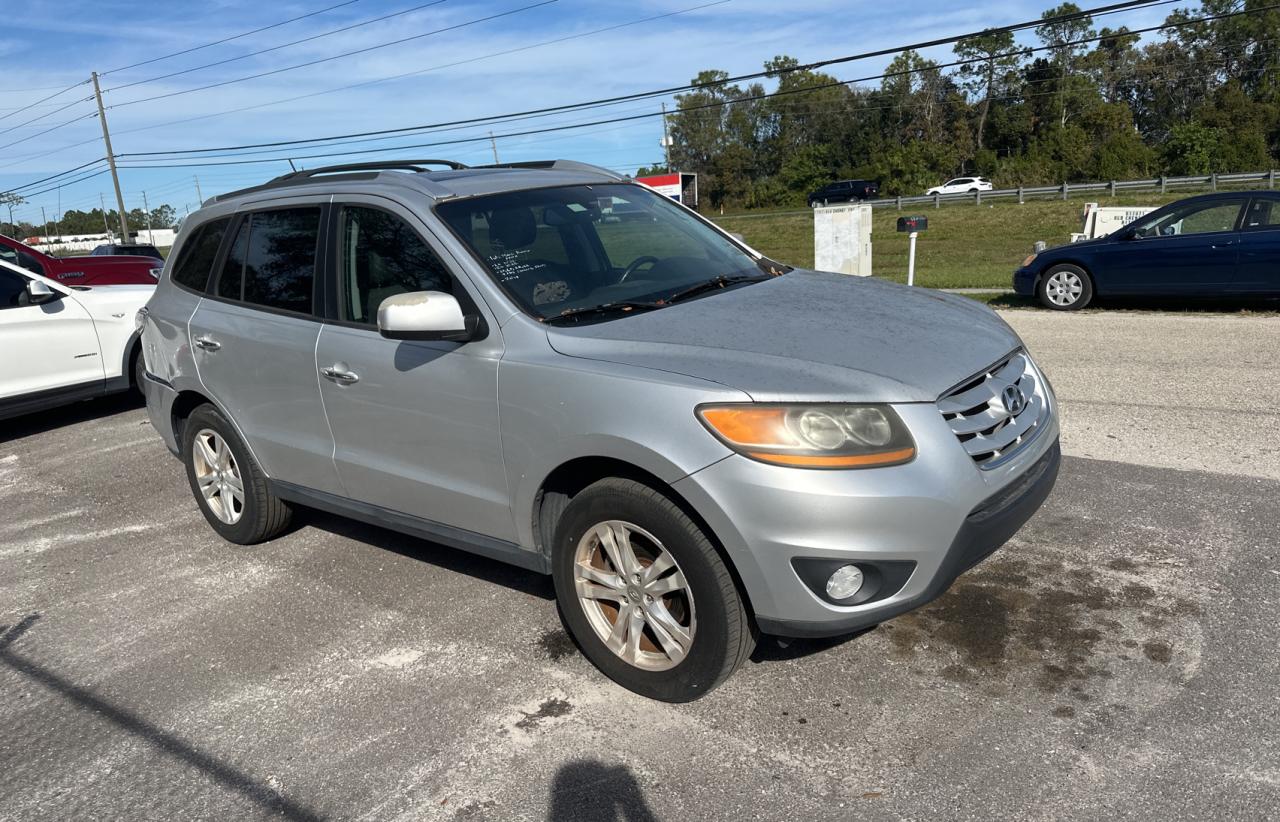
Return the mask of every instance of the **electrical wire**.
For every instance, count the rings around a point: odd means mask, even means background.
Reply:
[[[105,93],[163,80],[214,67],[231,63],[342,33],[407,14],[444,3],[447,0],[433,0],[410,8],[380,16],[300,39],[225,59],[145,79],[122,84],[104,90]]]
[[[343,0],[345,1],[321,9],[258,28],[200,45],[112,69],[98,74],[101,77],[191,53],[265,31],[283,26],[293,22],[312,17],[359,2],[359,0]]]
[[[183,95],[276,75],[390,47],[401,44],[491,21],[556,3],[560,0],[541,0],[524,6],[426,32],[306,62],[192,88],[179,90],[113,104],[107,108],[119,108]]]

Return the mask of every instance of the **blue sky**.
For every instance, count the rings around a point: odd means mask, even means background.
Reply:
[[[688,82],[701,68],[720,68],[735,74],[759,70],[763,61],[781,53],[810,61],[1030,19],[1055,2],[920,4],[920,13],[906,18],[900,4],[831,0],[733,0],[668,18],[496,57],[488,55],[699,6],[713,0],[636,0],[620,3],[560,0],[479,24],[470,21],[532,5],[540,0],[450,0],[344,33],[128,88],[120,86],[243,55],[421,5],[429,0],[357,0],[327,12],[233,41],[129,69],[120,68],[335,5],[344,0],[295,0],[275,4],[242,0],[171,0],[162,7],[118,0],[34,0],[6,20],[0,39],[4,82],[0,92],[0,147],[0,165],[0,192],[102,157],[99,122],[90,116],[44,134],[37,133],[94,110],[90,101],[53,111],[92,92],[85,85],[28,111],[14,111],[99,70],[117,154],[264,142],[448,121],[619,95]],[[501,160],[570,157],[626,171],[661,159],[659,118],[550,134],[497,139]],[[285,162],[251,165],[121,170],[127,208],[166,201],[181,211],[196,206],[195,174],[204,196],[262,181],[289,170]],[[96,207],[101,193],[113,207],[110,177],[102,175],[36,197],[13,212],[16,219],[38,220],[42,205],[51,219],[61,210]],[[301,69],[145,102],[134,101],[282,68],[451,26],[461,28]],[[659,99],[493,127],[495,132],[657,111]],[[443,156],[469,163],[492,162],[488,141],[384,153],[377,157]],[[486,135],[489,128],[465,128],[438,135],[344,146],[342,150]],[[1107,25],[1149,26],[1168,14],[1168,7],[1107,17]],[[839,66],[834,73],[844,79],[876,74],[887,58]],[[356,160],[359,156],[300,161],[307,166]]]

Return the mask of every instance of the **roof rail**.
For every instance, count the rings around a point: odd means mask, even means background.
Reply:
[[[628,178],[611,170],[599,166],[568,160],[558,159],[553,160],[527,161],[481,165],[472,168],[497,169],[509,168],[514,169],[526,169],[572,171],[578,171],[596,173],[618,180],[623,180]]]
[[[207,199],[205,203],[215,203],[230,197],[242,195],[247,193],[309,182],[318,175],[348,172],[391,170],[404,170],[418,173],[428,171],[425,166],[442,165],[454,170],[461,170],[469,167],[457,161],[434,159],[423,159],[352,163],[299,170],[273,178],[261,184],[221,194]]]

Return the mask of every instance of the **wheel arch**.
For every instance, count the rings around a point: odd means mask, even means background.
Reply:
[[[685,513],[706,535],[728,569],[753,625],[755,614],[749,594],[733,558],[720,537],[694,505],[670,483],[640,465],[620,458],[603,456],[581,456],[567,460],[556,467],[543,479],[535,493],[531,515],[535,550],[550,558],[555,528],[572,498],[592,484],[600,480],[614,477],[630,479],[645,485],[664,495]]]
[[[1037,272],[1034,284],[1034,288],[1038,290],[1040,283],[1049,271],[1058,266],[1065,265],[1072,265],[1082,270],[1084,274],[1088,277],[1096,295],[1098,291],[1098,282],[1090,264],[1086,263],[1082,258],[1074,257],[1055,259],[1041,266]]]

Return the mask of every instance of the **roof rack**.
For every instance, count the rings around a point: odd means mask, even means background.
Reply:
[[[571,171],[578,171],[596,173],[618,180],[623,180],[628,178],[611,170],[599,166],[568,160],[551,160],[529,161],[490,164],[472,167],[484,169],[525,169]]]
[[[432,159],[403,160],[372,162],[363,162],[319,167],[312,169],[297,170],[274,178],[262,184],[224,193],[208,199],[206,202],[216,203],[226,198],[256,191],[305,183],[320,175],[327,174],[388,170],[403,170],[418,173],[429,171],[426,166],[444,166],[454,170],[462,170],[468,168],[465,164],[450,160]]]

